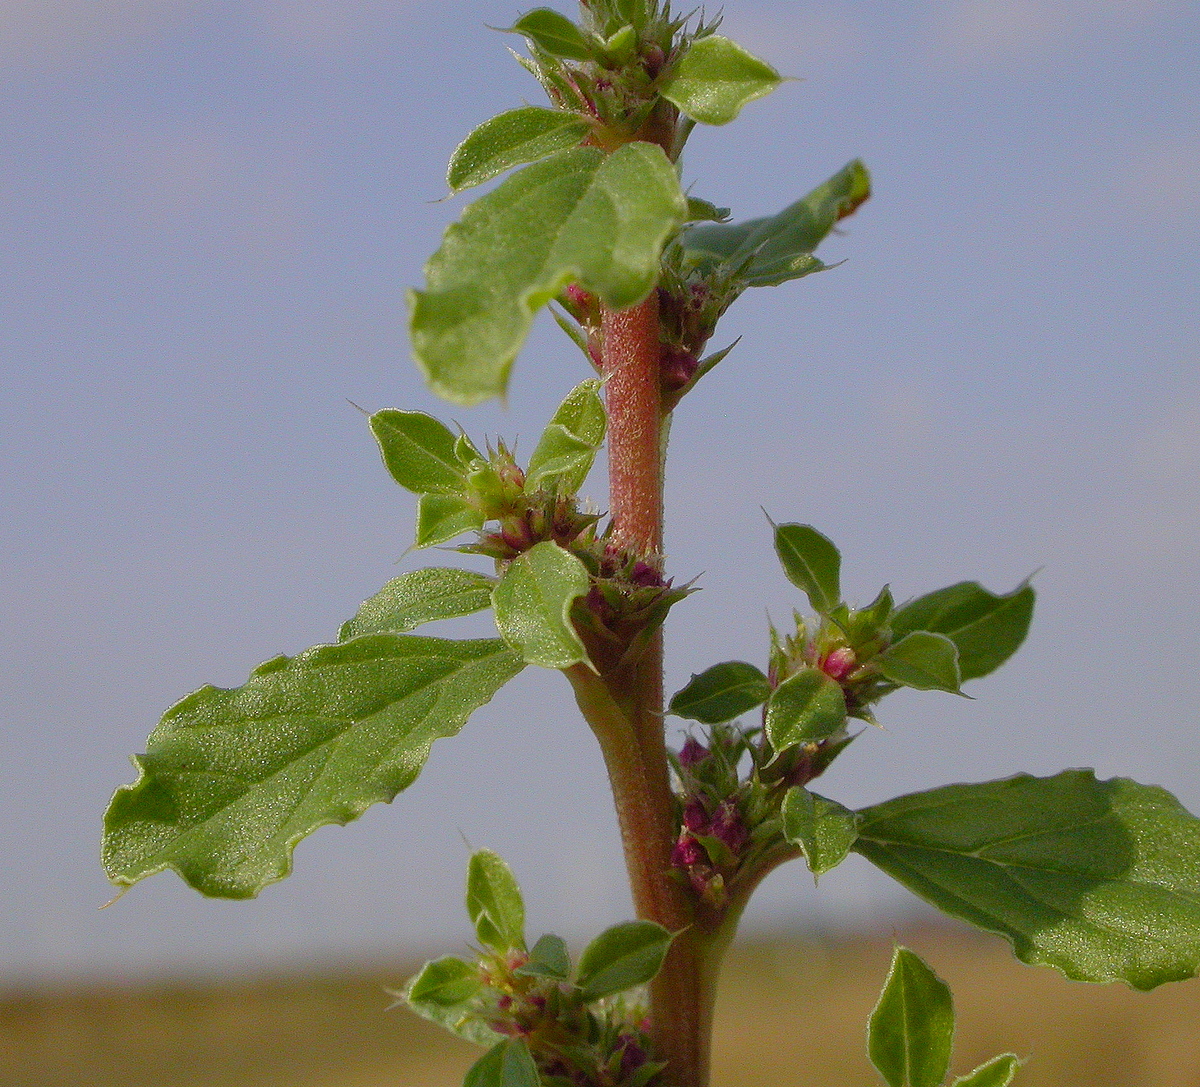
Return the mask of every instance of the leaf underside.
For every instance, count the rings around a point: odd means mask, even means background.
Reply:
[[[409,635],[378,634],[311,649],[293,658],[280,657],[257,668],[245,685],[237,689],[201,688],[170,709],[149,738],[147,753],[134,759],[141,772],[138,781],[117,791],[105,819],[104,864],[111,881],[123,887],[169,867],[200,892],[213,897],[249,898],[290,872],[293,847],[320,825],[349,823],[373,803],[390,801],[419,775],[433,740],[456,734],[470,715],[522,668],[522,662],[498,639],[455,641]]]
[[[943,912],[1008,938],[1021,961],[1055,967],[1071,979],[1096,982],[1123,980],[1138,990],[1195,976],[1200,969],[1200,823],[1165,790],[1120,778],[1099,782],[1091,770],[1068,770],[1048,779],[1022,775],[1005,780],[972,785],[953,785],[899,798],[861,811],[855,850]]]

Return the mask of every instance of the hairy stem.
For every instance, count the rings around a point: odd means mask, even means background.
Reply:
[[[663,722],[663,648],[659,633],[633,663],[599,677],[581,664],[568,671],[579,705],[598,738],[610,777],[637,916],[657,922],[677,935],[663,967],[650,986],[652,1037],[656,1055],[669,1063],[664,1077],[671,1087],[707,1087],[713,1001],[720,950],[697,923],[689,890],[673,876],[671,857],[677,826]],[[615,542],[636,552],[653,564],[660,565],[663,538],[662,447],[665,423],[660,380],[660,337],[657,295],[652,293],[643,303],[626,310],[601,310],[602,364],[607,403],[610,504]]]

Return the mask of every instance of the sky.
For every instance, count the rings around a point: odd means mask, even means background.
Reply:
[[[99,817],[163,709],[203,682],[235,687],[259,661],[330,640],[361,599],[428,556],[408,554],[414,506],[385,475],[357,405],[421,409],[528,450],[559,399],[587,374],[579,354],[543,321],[514,369],[510,402],[462,410],[436,401],[408,357],[404,295],[465,199],[445,200],[444,163],[473,125],[540,94],[488,25],[508,26],[520,10],[508,2],[407,0],[8,0],[0,5],[0,583],[0,865],[0,980],[158,974],[462,949],[469,936],[460,890],[469,850],[489,846],[507,858],[527,891],[531,928],[582,940],[631,913],[603,770],[559,676],[527,670],[454,739],[440,741],[414,787],[346,828],[323,828],[297,848],[294,875],[251,902],[208,902],[163,872],[113,904],[98,858]],[[1083,765],[1165,786],[1199,812],[1200,392],[1200,9],[1182,0],[729,0],[723,31],[795,78],[727,128],[697,130],[685,159],[684,183],[743,218],[775,212],[858,155],[872,168],[876,194],[822,251],[837,269],[740,300],[713,342],[742,341],[676,412],[668,479],[668,570],[703,589],[676,608],[668,636],[670,688],[721,659],[764,660],[766,623],[804,604],[777,567],[765,518],[813,523],[842,547],[848,597],[866,604],[886,581],[900,600],[967,578],[1005,592],[1032,574],[1040,599],[1027,646],[1001,673],[970,685],[973,700],[902,691],[881,706],[882,730],[863,737],[821,782],[823,792],[853,807],[941,784]],[[907,893],[854,857],[815,886],[799,864],[772,875],[747,913],[746,927],[829,931],[923,915]],[[485,629],[470,620],[429,633],[467,637]]]

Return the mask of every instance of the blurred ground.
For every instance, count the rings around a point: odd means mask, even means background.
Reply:
[[[384,987],[397,985],[411,968],[398,965],[377,971],[249,979],[240,982],[47,989],[4,994],[0,1001],[0,1082],[7,1087],[403,1087],[456,1087],[476,1052],[402,1010],[388,1011]],[[898,939],[922,954],[953,987],[959,1012],[954,1072],[959,1075],[999,1052],[1011,1049],[1027,1059],[1016,1087],[1200,1087],[1200,981],[1163,987],[1150,994],[1133,993],[1122,986],[1088,986],[1067,982],[1051,971],[1016,964],[1000,940],[975,939],[939,930],[898,933]],[[716,1040],[714,1087],[880,1087],[863,1053],[864,1025],[888,965],[891,939],[867,938],[821,943],[781,939],[742,944],[732,955],[724,977]]]

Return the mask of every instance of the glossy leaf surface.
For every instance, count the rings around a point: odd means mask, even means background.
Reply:
[[[730,661],[715,665],[699,674],[694,674],[688,684],[673,696],[669,705],[669,712],[678,716],[708,724],[714,724],[726,722],[762,704],[772,693],[766,676],[756,666],[740,661]]]
[[[483,991],[477,967],[455,957],[448,956],[427,963],[407,985],[402,995],[409,1007],[424,1018],[473,1043],[487,1047],[495,1044],[501,1037],[472,1014],[475,1000]]]
[[[942,634],[951,639],[958,648],[961,677],[963,681],[987,675],[1009,659],[1025,639],[1030,625],[1035,599],[1034,589],[1026,583],[1007,595],[995,595],[975,582],[964,582],[931,593],[906,604],[895,612],[891,620],[892,631],[898,638],[915,631],[928,631]]]
[[[695,40],[659,92],[684,113],[705,124],[722,125],[734,120],[746,104],[771,93],[783,80],[771,66],[755,57],[730,39],[715,34]]]
[[[371,635],[266,662],[238,689],[201,688],[171,708],[149,738],[147,752],[135,760],[141,771],[137,782],[117,790],[105,819],[104,863],[110,879],[122,887],[169,867],[202,893],[215,897],[248,898],[289,873],[294,845],[322,824],[350,822],[373,803],[390,801],[416,778],[435,739],[456,734],[470,715],[521,669],[521,660],[499,640],[451,641],[407,635]]]
[[[1008,939],[1023,962],[1053,966],[1072,979],[1099,982],[1124,980],[1139,990],[1195,976],[1200,967],[1200,823],[1165,790],[1120,778],[1099,782],[1090,770],[1068,770],[1048,779],[1024,775],[988,783],[954,785],[898,798],[860,811],[856,851],[942,911]]]
[[[494,851],[480,850],[472,855],[468,868],[466,899],[467,911],[481,944],[498,952],[524,948],[524,903],[519,887],[508,865]]]
[[[872,665],[892,682],[919,690],[937,690],[958,693],[961,685],[957,647],[946,635],[923,631],[915,631],[904,636],[872,660]]]
[[[454,193],[485,182],[516,166],[537,161],[558,151],[579,145],[589,132],[589,124],[576,115],[564,111],[532,106],[526,106],[500,114],[477,127],[457,148],[450,161],[446,181]]]
[[[518,171],[465,210],[460,220],[447,230],[442,245],[426,265],[427,290],[412,293],[411,330],[415,356],[435,393],[467,405],[504,392],[513,359],[527,335],[536,311],[575,281],[613,307],[624,308],[640,302],[657,284],[661,247],[684,220],[687,206],[674,169],[660,148],[641,142],[628,144],[607,156],[590,146],[566,150]]]
[[[495,579],[470,571],[447,568],[425,568],[398,576],[388,581],[381,590],[362,604],[354,618],[344,623],[339,633],[340,642],[365,634],[387,633],[406,633],[427,622],[464,616],[490,607]]]
[[[772,693],[767,705],[765,724],[767,737],[776,752],[807,742],[815,742],[827,738],[844,726],[847,719],[845,699],[840,686],[828,676],[815,668],[804,668],[780,684]]]
[[[818,614],[827,615],[840,601],[840,552],[828,538],[811,526],[798,524],[775,525],[774,533],[776,550],[788,579],[807,594],[811,605]]]
[[[385,409],[370,416],[370,426],[379,446],[385,466],[396,482],[417,494],[460,495],[466,488],[466,472],[456,453],[457,436],[437,419],[423,412]]]
[[[469,1069],[463,1081],[463,1087],[540,1087],[540,1079],[528,1046],[524,1040],[511,1038],[499,1042]]]
[[[600,381],[589,380],[580,384],[565,398],[543,433],[530,459],[526,477],[526,491],[531,492],[538,489],[556,490],[561,494],[575,494],[583,484],[604,441],[608,418],[600,394]]]
[[[889,1087],[940,1087],[948,1071],[952,1048],[954,1027],[953,1003],[948,986],[916,955],[904,947],[896,947],[886,983],[868,1024],[868,1052],[871,1060]]]
[[[553,542],[547,541],[538,544],[512,561],[494,590],[493,597],[497,626],[503,638],[525,662],[548,668],[561,669],[586,660],[586,650],[570,619],[571,603],[589,590],[588,574],[580,560]]]
[[[703,268],[744,267],[743,277],[749,286],[774,286],[827,267],[812,254],[839,220],[853,213],[870,196],[870,178],[861,161],[854,160],[818,188],[776,215],[732,224],[701,224],[687,229],[682,240],[689,257]]]
[[[782,822],[784,834],[788,841],[802,849],[809,868],[815,876],[820,876],[840,864],[849,853],[857,837],[857,815],[836,802],[810,792],[799,785],[787,791],[782,808]]]
[[[576,981],[584,1001],[591,1001],[647,983],[658,973],[671,942],[672,936],[661,926],[649,921],[631,921],[612,926],[594,939],[582,953]]]
[[[951,1087],[1009,1087],[1021,1064],[1020,1059],[1013,1054],[1003,1054],[992,1059],[966,1075],[956,1078]]]

